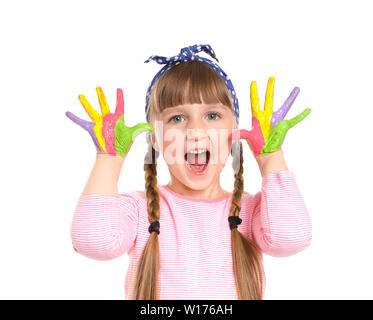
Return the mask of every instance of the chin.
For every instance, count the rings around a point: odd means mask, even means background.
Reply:
[[[220,164],[208,164],[207,168],[201,173],[199,171],[197,174],[189,168],[188,169],[187,163],[183,163],[185,164],[169,166],[169,170],[173,177],[174,177],[187,187],[193,190],[204,190],[216,181],[218,181],[219,177],[224,165]]]
[[[224,167],[229,156],[228,153],[224,155],[223,159],[219,158],[216,152],[210,152],[210,148],[196,148],[190,147],[188,150],[184,149],[184,156],[178,156],[173,164],[168,164],[168,168],[172,178],[177,179],[180,183],[193,190],[203,190],[215,183],[219,183],[219,177]],[[181,155],[180,151],[177,155]]]

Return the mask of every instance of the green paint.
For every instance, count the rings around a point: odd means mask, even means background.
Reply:
[[[115,125],[115,148],[117,153],[121,156],[125,156],[129,149],[134,139],[137,135],[143,131],[150,131],[155,130],[153,126],[147,123],[140,123],[132,127],[125,126],[124,121],[124,117],[122,114],[118,119]]]
[[[269,135],[266,140],[260,155],[274,152],[280,147],[283,142],[288,131],[291,128],[307,117],[311,113],[311,109],[307,108],[300,114],[293,118],[288,120],[284,120],[278,123],[275,127],[271,129]]]

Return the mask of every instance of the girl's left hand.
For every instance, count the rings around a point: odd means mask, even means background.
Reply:
[[[283,120],[296,98],[300,90],[298,87],[295,87],[281,108],[275,112],[273,112],[273,96],[275,77],[270,77],[268,81],[265,100],[264,111],[260,108],[256,82],[254,80],[251,84],[250,90],[252,117],[252,128],[250,131],[243,129],[234,131],[229,135],[229,139],[233,140],[238,139],[245,139],[256,156],[275,152],[282,144],[288,130],[304,119],[311,111],[311,109],[307,108],[300,114],[289,120]]]

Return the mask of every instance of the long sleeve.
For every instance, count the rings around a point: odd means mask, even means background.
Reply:
[[[81,195],[78,201],[74,214],[71,227],[71,237],[74,250],[83,255],[96,260],[107,260],[115,258],[127,252],[132,246],[136,238],[138,221],[139,207],[136,199],[127,194],[120,194],[119,197],[94,194],[92,195]]]
[[[297,186],[294,175],[291,171],[280,171],[282,172],[268,174],[262,178],[262,189],[254,197],[255,206],[253,214],[253,237],[263,252],[269,255],[277,257],[283,257],[292,255],[309,247],[311,243],[312,233],[312,226],[310,217],[303,199]]]

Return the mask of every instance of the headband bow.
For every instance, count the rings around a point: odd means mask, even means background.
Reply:
[[[172,67],[186,61],[191,60],[197,60],[202,61],[206,63],[212,67],[224,81],[233,99],[234,111],[237,127],[239,122],[239,111],[238,100],[232,83],[227,74],[214,62],[206,58],[201,57],[195,54],[202,51],[203,51],[219,62],[216,56],[214,51],[210,45],[206,44],[207,45],[196,45],[185,47],[181,49],[180,54],[170,57],[152,55],[144,62],[147,63],[153,60],[159,64],[165,64],[165,66],[156,74],[151,83],[147,91],[146,100],[145,113],[148,108],[148,102],[150,93],[153,86],[156,81],[161,75]]]
[[[180,54],[170,57],[157,56],[153,55],[146,60],[145,63],[147,63],[151,61],[151,60],[155,60],[158,64],[167,64],[175,62],[183,62],[189,60],[194,60],[195,58],[196,57],[201,58],[198,56],[194,54],[203,51],[205,52],[217,61],[219,62],[211,46],[207,45],[192,45],[194,46],[185,47],[181,49]]]

